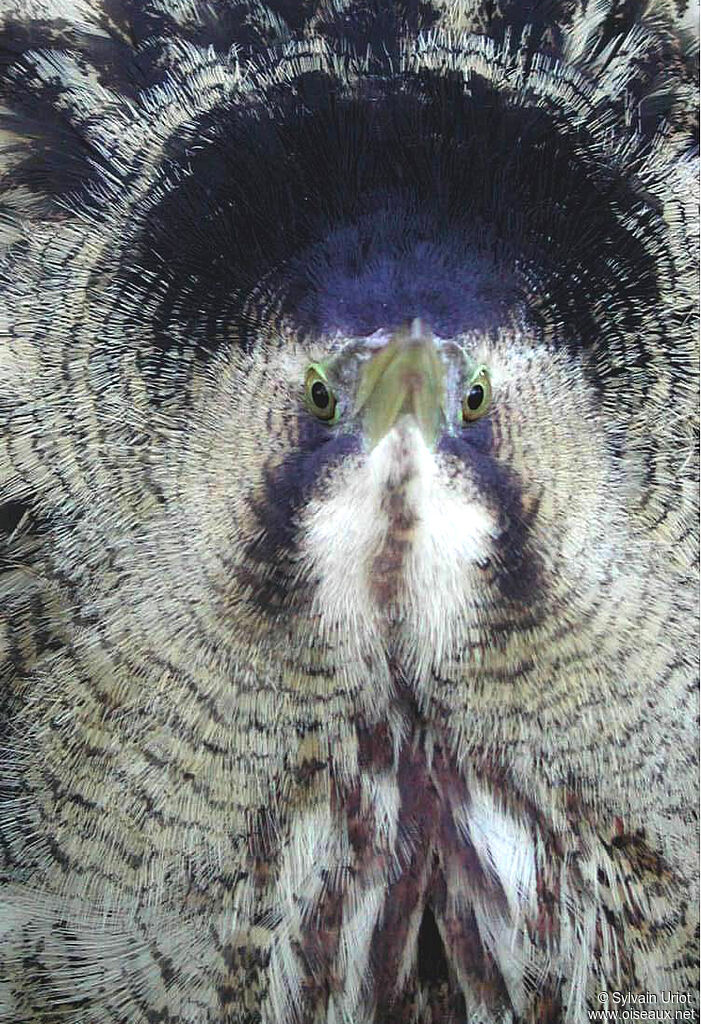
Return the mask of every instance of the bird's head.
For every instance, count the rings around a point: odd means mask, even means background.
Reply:
[[[424,674],[467,649],[479,660],[484,650],[537,627],[559,602],[573,616],[580,597],[585,606],[605,563],[606,531],[613,529],[603,421],[597,401],[571,359],[535,342],[526,330],[470,331],[443,339],[426,319],[415,318],[364,336],[282,337],[216,371],[216,395],[203,403],[201,458],[185,489],[189,503],[194,490],[199,496],[201,565],[209,565],[221,599],[217,614],[221,624],[234,621],[264,649],[274,635],[292,648],[341,644],[344,670],[355,675],[380,657],[398,660],[405,672]]]

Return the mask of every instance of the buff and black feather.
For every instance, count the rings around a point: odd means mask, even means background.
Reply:
[[[687,16],[661,0],[483,0],[388,3],[381,0],[6,0],[0,11],[0,567],[1,780],[0,1021],[10,1024],[515,1024],[584,1024],[602,992],[695,994],[698,951],[696,616],[696,51]],[[488,413],[461,420],[467,370],[476,360],[492,387]],[[304,388],[311,371],[337,404],[333,417],[317,418]]]

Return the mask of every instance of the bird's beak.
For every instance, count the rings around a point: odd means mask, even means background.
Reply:
[[[375,447],[402,416],[412,417],[419,428],[428,447],[433,448],[437,442],[444,413],[445,391],[445,370],[430,331],[418,320],[414,320],[409,328],[396,333],[384,348],[374,355],[363,371],[357,396],[356,413],[362,416],[365,433],[371,448]]]

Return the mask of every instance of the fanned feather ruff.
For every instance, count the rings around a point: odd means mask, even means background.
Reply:
[[[635,511],[685,581],[694,542],[693,427],[695,278],[696,42],[669,3],[624,3],[292,2],[16,2],[0,13],[0,240],[3,246],[0,369],[1,670],[10,690],[4,833],[8,863],[22,872],[83,855],[72,832],[47,838],[24,778],[43,769],[37,749],[69,764],[81,800],[95,804],[93,881],[84,889],[76,871],[38,899],[19,880],[7,891],[0,930],[12,953],[0,985],[0,1020],[141,1021],[151,1009],[170,1020],[298,1021],[328,1000],[328,1021],[371,1021],[389,991],[373,939],[387,891],[395,891],[421,840],[400,813],[411,792],[380,770],[358,772],[358,749],[341,724],[346,700],[368,713],[389,686],[386,667],[369,666],[377,689],[365,695],[355,678],[326,693],[323,670],[304,678],[329,716],[336,782],[376,858],[354,875],[351,846],[322,783],[291,813],[284,780],[331,757],[313,737],[298,766],[289,763],[301,713],[295,698],[279,699],[262,637],[243,619],[233,643],[217,621],[199,647],[202,566],[211,558],[196,515],[175,525],[159,517],[167,488],[180,471],[206,503],[207,435],[188,416],[186,403],[227,369],[221,349],[232,342],[248,348],[259,324],[283,311],[323,320],[314,285],[336,269],[321,253],[311,270],[293,259],[313,227],[344,212],[345,193],[361,181],[379,193],[366,243],[379,249],[396,226],[421,224],[409,196],[402,211],[381,206],[412,155],[418,196],[430,196],[441,132],[423,131],[437,109],[464,150],[448,149],[444,167],[473,168],[470,216],[484,220],[504,210],[532,284],[528,298],[543,330],[590,353],[588,371],[611,408],[622,409],[617,442],[650,490]],[[675,820],[649,810],[650,848],[638,832],[645,794],[620,771],[627,832],[604,837],[586,816],[611,761],[601,754],[573,803],[523,783],[519,804],[495,784],[505,769],[497,759],[489,779],[468,767],[474,751],[466,729],[452,752],[472,797],[465,803],[451,795],[451,767],[429,765],[447,793],[444,832],[471,850],[478,892],[467,899],[457,842],[444,857],[447,888],[438,926],[473,1021],[493,1021],[583,1019],[595,957],[597,985],[645,977],[686,985],[694,952],[690,923],[695,864],[678,832],[691,824],[687,775],[662,782]],[[261,601],[297,609],[305,579],[285,592],[255,534],[236,542],[234,568],[245,562],[246,585]],[[417,146],[394,161],[352,162],[378,97]],[[97,792],[78,749],[59,747],[65,723],[85,718],[100,756],[130,750],[129,766]],[[201,792],[181,798],[162,785],[153,765],[176,763],[185,792],[209,747],[227,752],[206,773],[218,812],[203,826]],[[439,652],[450,651],[455,627],[438,601],[418,623],[426,640],[410,651],[418,674],[429,673]],[[405,901],[411,912],[396,976],[410,977],[432,865],[421,863]],[[552,205],[522,215],[508,197],[523,179],[518,160],[556,170],[535,197]],[[226,691],[209,687],[214,665],[221,678],[243,678],[232,738],[217,716],[229,708]],[[587,182],[591,237],[573,228],[578,175]],[[497,138],[504,173],[479,175],[480,152],[480,141]],[[45,1010],[12,1000],[27,975],[47,992]],[[123,885],[148,896],[125,908],[118,885],[97,871],[124,863]],[[286,197],[284,183],[295,173],[317,221],[297,219],[298,194]],[[495,120],[468,118],[467,88],[494,104]],[[524,727],[494,715],[494,737],[516,747]],[[555,213],[548,271],[530,253]],[[284,535],[278,505],[260,512],[261,537]],[[481,942],[478,956],[446,923],[470,919]],[[320,538],[318,558],[351,565],[352,551]],[[353,574],[326,602],[350,617]],[[258,890],[269,858],[280,882],[274,899]],[[224,909],[214,923],[200,906],[218,885]],[[662,703],[669,718],[685,713],[680,683]],[[130,833],[130,804],[167,824],[154,836],[145,813]],[[298,493],[277,489],[273,466],[266,486],[295,511]],[[668,671],[689,672],[693,655],[673,651]],[[304,118],[310,110],[322,126],[307,152]],[[327,928],[328,946],[307,944],[310,923]],[[173,804],[187,825],[188,847],[167,816]],[[347,101],[341,138],[326,111]],[[406,1023],[423,1020],[425,992],[406,1011]],[[182,765],[170,744],[189,726]],[[167,900],[187,884],[188,913]],[[244,978],[250,1007],[231,1010]],[[460,216],[458,189],[445,198],[450,217]],[[173,462],[160,466],[153,454],[173,443]],[[106,685],[96,696],[84,683],[87,670]],[[562,858],[560,844],[575,822],[580,830]],[[395,760],[405,738],[390,721]],[[312,987],[316,977],[333,978],[332,993]],[[187,580],[188,615],[182,610],[178,580]],[[557,146],[544,156],[552,124],[558,125]],[[672,404],[668,427],[658,436],[655,424]],[[80,613],[75,623],[63,600],[67,591]],[[615,709],[623,734],[630,724],[625,707]],[[220,975],[210,967],[212,947],[221,956]],[[266,284],[279,271],[282,297]],[[168,633],[168,656],[152,641]],[[672,647],[684,628],[671,619]],[[153,577],[151,562],[174,569]]]

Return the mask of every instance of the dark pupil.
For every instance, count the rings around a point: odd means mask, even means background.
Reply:
[[[473,385],[469,393],[467,400],[468,408],[472,411],[477,411],[480,407],[484,399],[484,388],[480,385]]]
[[[311,396],[314,403],[318,408],[323,409],[329,404],[329,394],[325,385],[320,381],[316,381],[311,388]]]

